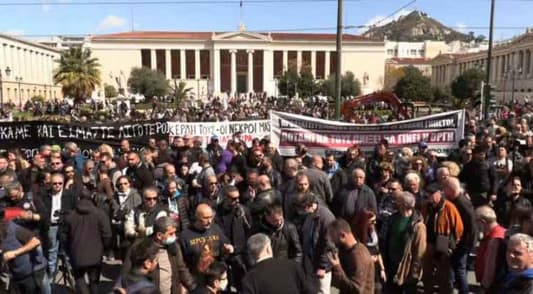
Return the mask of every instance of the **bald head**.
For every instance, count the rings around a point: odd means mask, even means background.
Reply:
[[[257,179],[257,185],[259,190],[262,191],[266,191],[272,188],[270,178],[266,175],[260,175]]]
[[[290,158],[285,161],[284,170],[285,174],[290,177],[292,178],[295,177],[298,171],[298,166],[299,166],[298,162],[294,159]]]
[[[212,209],[209,205],[205,203],[200,203],[196,208],[195,213],[196,219],[195,224],[196,228],[201,230],[205,230],[209,229],[213,221],[214,215],[214,213]]]
[[[447,177],[443,182],[443,191],[445,195],[448,199],[452,199],[452,200],[458,197],[461,193],[462,192],[462,188],[459,180],[455,177]]]
[[[312,158],[312,163],[315,168],[319,169],[323,169],[324,165],[324,163],[323,158],[319,155],[314,155]]]

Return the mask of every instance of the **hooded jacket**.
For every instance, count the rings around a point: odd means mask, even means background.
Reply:
[[[87,198],[80,199],[75,208],[65,217],[64,226],[62,226],[62,240],[74,267],[81,267],[97,265],[101,263],[104,250],[110,243],[112,237],[109,218],[103,211],[96,207],[91,199]]]

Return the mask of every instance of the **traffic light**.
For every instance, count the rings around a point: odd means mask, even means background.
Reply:
[[[483,93],[485,99],[484,101],[485,115],[487,118],[489,114],[492,113],[496,110],[497,105],[497,101],[495,95],[496,89],[493,85],[489,84],[485,84],[484,86]]]

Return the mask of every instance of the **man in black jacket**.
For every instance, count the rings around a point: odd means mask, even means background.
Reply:
[[[335,218],[331,211],[311,192],[302,196],[295,204],[295,209],[298,215],[302,216],[303,219],[299,228],[301,238],[303,253],[303,264],[304,270],[307,276],[318,285],[320,289],[319,293],[330,294],[332,273],[331,272],[331,265],[327,255],[334,247],[328,237],[328,225],[333,222]]]
[[[317,293],[316,289],[313,288],[312,284],[308,282],[300,266],[293,261],[281,258],[273,258],[271,245],[268,236],[261,234],[257,234],[250,237],[247,243],[248,250],[255,263],[255,267],[247,273],[243,280],[243,294],[276,294],[283,293],[306,294]]]
[[[254,233],[262,233],[270,237],[272,248],[274,258],[284,258],[293,260],[301,264],[303,255],[299,235],[296,226],[290,222],[284,219],[282,208],[280,204],[272,204],[267,207],[264,215],[254,229]]]
[[[350,182],[336,194],[332,202],[332,209],[335,213],[336,216],[344,219],[349,223],[351,223],[356,215],[358,213],[364,210],[368,210],[377,213],[377,201],[374,193],[371,188],[365,184],[366,175],[363,169],[357,168],[352,171],[352,181]]]
[[[51,175],[51,186],[50,190],[45,191],[45,194],[41,196],[42,203],[46,214],[43,218],[44,220],[44,230],[47,234],[47,239],[45,253],[47,253],[48,263],[48,271],[51,276],[56,272],[57,256],[59,248],[58,235],[60,224],[61,226],[62,217],[75,207],[76,201],[76,196],[69,191],[63,189],[64,181],[64,176],[58,172]]]
[[[128,166],[125,171],[125,175],[126,175],[131,179],[133,187],[140,191],[154,184],[154,179],[152,173],[148,169],[142,162],[138,154],[134,151],[130,151],[127,155]]]
[[[486,205],[490,202],[496,200],[496,195],[497,187],[493,170],[485,157],[486,152],[483,146],[476,146],[472,151],[473,159],[464,166],[459,176],[460,181],[466,184],[466,191],[469,195],[475,209],[476,208],[482,205]]]
[[[458,179],[454,177],[449,177],[444,181],[443,192],[447,199],[451,201],[456,207],[462,219],[464,231],[460,241],[457,245],[450,258],[451,272],[451,278],[452,282],[455,281],[455,285],[458,289],[460,294],[468,294],[469,292],[467,277],[467,261],[468,255],[474,247],[476,238],[478,234],[477,225],[475,214],[471,201],[467,199],[462,190],[461,185]]]
[[[102,210],[96,207],[90,194],[83,192],[76,206],[65,218],[61,231],[61,240],[72,264],[76,281],[76,293],[90,293],[94,294],[98,293],[98,285],[101,271],[103,254],[105,249],[109,247],[112,235],[109,218]],[[89,285],[85,284],[85,274],[89,275]]]
[[[241,288],[241,278],[246,272],[245,254],[246,246],[246,241],[250,234],[252,223],[252,219],[248,208],[239,203],[240,196],[239,191],[235,186],[227,186],[225,189],[225,195],[217,211],[217,215],[215,221],[222,229],[230,241],[234,248],[234,252],[229,261],[231,267],[229,284],[235,286],[239,291]]]

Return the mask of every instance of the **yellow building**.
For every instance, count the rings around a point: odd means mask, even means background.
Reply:
[[[318,79],[325,79],[336,70],[336,34],[290,33],[259,33],[243,31],[235,32],[129,32],[91,37],[85,46],[91,49],[94,57],[98,58],[102,68],[102,87],[97,90],[96,96],[103,96],[103,85],[107,84],[127,90],[126,83],[132,68],[144,66],[161,72],[170,80],[176,79],[187,83],[199,98],[226,93],[233,95],[238,93],[265,92],[271,95],[277,95],[277,79],[289,68],[300,69],[304,66],[310,66],[314,77]],[[382,89],[384,79],[385,57],[384,43],[359,36],[344,34],[343,41],[342,72],[351,71],[361,83],[363,92],[367,93]]]
[[[53,72],[56,66],[55,60],[60,56],[59,51],[40,44],[14,37],[0,34],[0,103],[13,103],[18,106],[23,105],[30,98],[36,96],[41,96],[47,99],[62,97],[61,87],[53,84]]]
[[[497,89],[496,98],[501,101],[510,101],[512,96],[520,101],[531,94],[533,87],[533,61],[532,57],[533,45],[533,31],[528,30],[525,34],[519,36],[509,41],[498,44],[493,49],[491,64],[491,70],[490,83]],[[450,85],[454,79],[468,69],[475,68],[486,69],[487,55],[487,51],[482,51],[477,53],[455,54],[442,54],[434,58],[432,62],[432,85],[441,87],[445,87]]]

